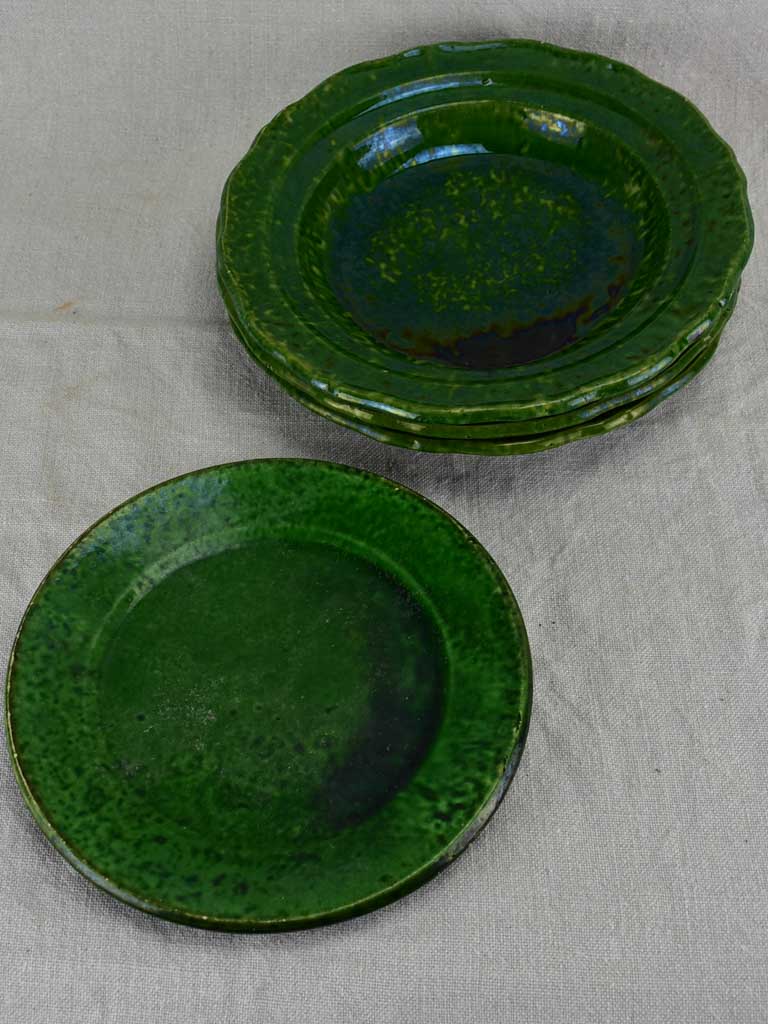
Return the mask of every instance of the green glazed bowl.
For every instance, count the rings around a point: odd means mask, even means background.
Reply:
[[[752,226],[744,177],[730,149],[689,101],[630,67],[602,57],[523,40],[424,46],[338,72],[265,126],[224,187],[217,232],[218,273],[235,319],[272,364],[322,404],[328,400],[425,427],[540,420],[629,393],[664,370],[713,325],[736,287],[752,246]]]
[[[706,365],[715,353],[720,337],[719,331],[713,336],[708,336],[696,350],[678,360],[676,373],[661,387],[641,399],[637,399],[576,426],[530,436],[488,437],[477,439],[435,437],[395,430],[358,418],[346,411],[320,404],[309,394],[299,390],[289,382],[274,375],[289,394],[310,410],[338,424],[359,432],[377,441],[417,451],[497,456],[530,454],[558,447],[571,442],[603,434],[639,419],[690,382]]]
[[[578,439],[573,429],[588,423],[610,424],[598,432],[604,432],[619,424],[614,416],[659,392],[666,398],[693,377],[689,374],[680,382],[683,373],[721,334],[734,309],[738,291],[738,286],[709,329],[696,339],[669,365],[653,377],[633,386],[628,394],[620,394],[576,408],[572,412],[533,420],[504,423],[484,423],[461,426],[435,425],[399,420],[380,410],[361,409],[329,396],[320,401],[317,395],[303,390],[300,382],[290,376],[284,367],[270,365],[267,355],[259,349],[253,338],[247,337],[233,310],[228,310],[233,331],[257,363],[284,386],[295,398],[320,415],[338,414],[337,422],[358,430],[355,420],[376,433],[370,435],[384,442],[394,430],[394,438],[403,433],[427,438],[425,450],[437,439],[452,438],[475,442],[482,439],[501,439],[505,443],[516,437],[532,446],[540,434],[547,448],[556,430],[560,434],[568,428],[567,440]],[[227,305],[227,295],[223,282],[219,287]],[[439,450],[449,451],[454,449],[446,445]],[[678,385],[670,390],[669,384]]]
[[[509,586],[485,550],[450,516],[406,487],[344,466],[298,460],[267,460],[212,467],[161,484],[126,502],[90,528],[55,564],[32,599],[17,635],[7,675],[6,722],[12,762],[24,798],[45,835],[75,868],[110,894],[141,910],[200,927],[250,931],[304,928],[346,918],[386,904],[425,882],[459,855],[496,809],[516,769],[524,744],[531,707],[531,663],[524,625]]]

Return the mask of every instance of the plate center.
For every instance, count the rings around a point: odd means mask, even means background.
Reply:
[[[542,159],[510,154],[472,153],[407,165],[378,184],[372,191],[353,196],[331,224],[330,284],[341,306],[359,326],[385,346],[418,358],[476,369],[495,369],[531,362],[579,340],[610,312],[628,291],[643,253],[640,236],[633,213],[597,185],[564,165]]]
[[[130,785],[177,826],[236,843],[295,841],[304,833],[330,834],[375,812],[409,780],[435,735],[442,711],[443,648],[431,616],[402,584],[369,561],[327,544],[288,540],[267,540],[198,560],[173,572],[147,593],[115,629],[100,668],[101,717],[113,765]]]

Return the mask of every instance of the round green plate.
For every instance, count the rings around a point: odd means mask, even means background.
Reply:
[[[666,398],[689,380],[694,374],[681,375],[695,361],[698,368],[704,365],[698,357],[719,338],[733,311],[739,289],[738,285],[731,297],[725,302],[711,326],[691,342],[675,360],[652,377],[633,382],[628,393],[614,395],[562,414],[531,420],[456,426],[399,420],[380,410],[362,409],[326,395],[322,399],[307,390],[282,367],[271,365],[266,354],[259,350],[257,342],[247,335],[232,309],[228,307],[232,329],[254,360],[300,401],[313,411],[328,417],[336,413],[335,422],[358,430],[360,422],[369,434],[386,443],[391,436],[391,443],[421,450],[422,444],[404,444],[398,438],[402,434],[425,438],[424,450],[433,450],[430,445],[437,443],[444,452],[463,450],[442,440],[449,438],[473,443],[488,440],[501,441],[505,444],[515,439],[527,445],[526,451],[538,450],[535,446],[540,437],[542,448],[549,448],[553,437],[563,437],[563,443],[577,439],[576,429],[588,424],[596,425],[609,424],[591,432],[600,434],[621,424],[616,418],[627,409],[634,408],[640,400],[651,399],[656,393]],[[220,290],[227,306],[227,294],[223,283]]]
[[[217,233],[218,273],[235,316],[264,352],[308,393],[415,423],[457,425],[538,419],[620,395],[664,370],[714,322],[738,283],[754,237],[744,178],[730,148],[686,99],[629,67],[603,57],[522,40],[424,46],[339,72],[265,126],[225,186]]]
[[[450,516],[407,488],[369,474],[325,462],[267,460],[212,467],[159,485],[126,502],[88,530],[52,568],[30,603],[16,639],[7,678],[7,729],[13,765],[24,797],[50,842],[87,878],[134,907],[187,924],[231,930],[278,930],[320,925],[379,907],[425,882],[461,852],[496,809],[521,757],[531,707],[531,665],[524,626],[511,591],[487,552]]]

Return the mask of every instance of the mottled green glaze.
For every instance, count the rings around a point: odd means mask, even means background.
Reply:
[[[140,909],[192,925],[237,930],[274,930],[313,926],[358,914],[391,901],[425,881],[458,855],[496,808],[520,758],[530,712],[531,672],[525,630],[512,594],[496,566],[472,537],[437,507],[397,484],[334,464],[292,460],[268,460],[210,468],[160,485],[134,498],[94,525],[58,561],[33,598],[18,633],[7,679],[7,727],[12,759],[24,797],[48,838],[78,870],[113,895]]]
[[[635,70],[605,58],[529,41],[504,40],[485,43],[430,45],[341,71],[277,116],[262,132],[226,183],[217,232],[218,274],[230,309],[256,352],[323,407],[330,400],[399,422],[403,430],[544,419],[627,394],[671,366],[717,319],[736,287],[752,245],[752,225],[743,176],[730,149],[689,101]]]
[[[455,451],[455,446],[441,444],[436,450],[432,447],[435,442],[448,438],[471,442],[470,450],[475,451],[476,442],[487,439],[500,440],[506,445],[515,438],[526,445],[524,451],[534,452],[579,439],[578,428],[588,428],[583,436],[593,436],[616,428],[629,420],[620,418],[626,410],[634,411],[633,419],[639,415],[638,404],[642,399],[646,403],[658,394],[661,400],[676,392],[695,375],[686,372],[689,366],[704,367],[698,357],[718,340],[733,311],[739,287],[725,303],[710,328],[693,341],[673,362],[651,378],[632,383],[629,391],[578,407],[569,413],[525,421],[474,424],[467,426],[404,422],[381,410],[362,409],[328,396],[320,402],[283,368],[271,364],[264,352],[258,350],[230,308],[230,321],[234,332],[256,361],[298,400],[321,415],[337,414],[336,422],[358,429],[382,441],[419,450]],[[404,434],[415,435],[416,443],[396,439]],[[220,283],[222,295],[228,305],[226,288]],[[647,411],[659,402],[640,407]],[[514,454],[516,449],[506,450],[506,454]]]
[[[583,337],[625,297],[642,257],[640,218],[634,219],[623,202],[567,168],[528,156],[474,153],[433,159],[385,179],[374,191],[353,197],[331,224],[327,274],[339,303],[361,328],[387,347],[425,361],[477,369],[498,369],[533,361]]]

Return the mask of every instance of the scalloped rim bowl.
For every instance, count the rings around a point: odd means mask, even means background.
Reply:
[[[337,403],[346,415],[414,435],[493,431],[537,435],[549,417],[591,419],[631,400],[721,326],[752,247],[753,229],[744,176],[731,150],[690,101],[632,68],[607,58],[526,40],[428,45],[342,70],[280,113],[261,131],[226,183],[216,232],[219,286],[242,341],[259,362],[330,415]]]

